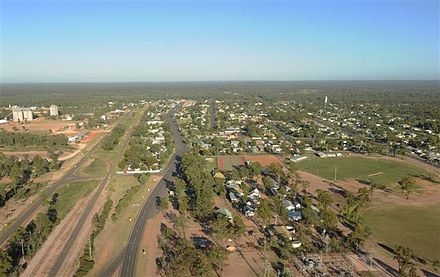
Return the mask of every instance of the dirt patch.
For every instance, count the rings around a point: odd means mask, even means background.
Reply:
[[[156,266],[156,258],[161,256],[162,252],[158,245],[158,238],[160,235],[160,226],[164,219],[163,213],[159,213],[152,219],[147,220],[146,225],[149,227],[144,229],[144,233],[140,245],[141,253],[143,248],[146,250],[146,254],[139,254],[138,259],[136,270],[136,276],[160,276],[159,272]]]
[[[99,186],[89,194],[89,196],[81,200],[73,207],[69,213],[48,237],[48,238],[41,248],[32,259],[23,275],[24,276],[47,276],[64,247],[65,244],[71,235],[79,220],[88,202],[92,199],[94,194],[99,187]],[[70,250],[59,273],[60,276],[71,276],[75,273],[77,266],[77,261],[82,252],[84,246],[92,229],[91,220],[95,213],[98,212],[105,199],[105,193],[101,194],[92,210],[89,214],[81,231],[76,238],[74,245]]]
[[[27,132],[40,132],[49,133],[49,129],[55,134],[66,134],[75,130],[76,130],[76,125],[77,121],[50,120],[42,119],[38,119],[33,121],[26,124],[20,124],[15,122],[11,122],[7,124],[1,126],[4,130],[9,131],[14,131],[14,127],[19,129],[18,132],[23,132],[23,125]]]
[[[278,164],[283,164],[282,159],[277,156],[269,154],[264,155],[236,155],[218,156],[218,168],[221,170],[233,170],[235,166],[245,165],[246,161],[258,162],[264,167],[266,167],[273,163]]]
[[[90,132],[83,138],[81,142],[86,143],[91,141],[96,137],[102,134],[102,132],[98,131],[92,131]]]
[[[273,155],[243,155],[242,157],[247,161],[259,162],[263,167],[266,167],[273,163],[278,164],[283,164],[282,160],[277,156]]]
[[[26,156],[27,156],[31,159],[35,157],[35,156],[39,156],[46,159],[50,159],[49,158],[47,151],[2,151],[2,153],[8,156],[14,156],[20,159]],[[59,160],[65,160],[66,158],[71,156],[72,152],[64,152],[63,150],[63,153],[60,157],[59,155]]]

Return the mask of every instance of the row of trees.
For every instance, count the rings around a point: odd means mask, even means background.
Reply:
[[[30,133],[23,133],[0,131],[0,148],[7,147],[14,147],[21,148],[25,147],[34,146],[46,148],[55,148],[66,147],[68,143],[68,138],[64,135],[60,134],[56,135],[49,135]]]
[[[214,206],[213,197],[214,195],[212,186],[216,182],[211,174],[207,169],[206,162],[202,157],[195,153],[188,153],[182,156],[183,181],[184,180],[186,184],[186,192],[190,200],[190,209],[196,218],[202,220],[208,217],[208,216],[212,211]]]
[[[93,244],[95,239],[98,235],[103,229],[112,207],[113,203],[112,199],[108,198],[106,201],[100,213],[96,213],[92,220],[93,226],[93,230],[88,242],[83,251],[83,255],[80,258],[80,262],[79,267],[75,275],[76,276],[84,276],[93,268],[94,264],[93,254],[94,248]]]
[[[114,149],[119,142],[119,140],[123,135],[125,133],[125,129],[123,126],[119,125],[118,125],[111,131],[110,135],[106,136],[102,141],[102,145],[101,146],[105,151],[109,151]]]
[[[48,203],[49,205],[46,212],[41,212],[25,227],[19,227],[12,236],[8,239],[6,250],[0,250],[0,276],[10,276],[20,272],[23,269],[22,266],[28,260],[35,255],[38,250],[43,244],[55,226],[59,222],[55,205],[57,201],[57,197],[55,193],[52,198]]]

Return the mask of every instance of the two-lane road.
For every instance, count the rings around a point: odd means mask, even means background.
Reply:
[[[90,157],[91,153],[94,152],[100,143],[97,143],[93,148],[88,151],[87,154],[83,155],[79,161],[75,163],[75,165],[68,169],[65,175],[60,179],[52,184],[46,189],[45,193],[50,196],[60,187],[66,184],[76,180],[84,179],[84,177],[80,177],[75,175],[79,169],[81,165],[87,162]],[[0,232],[0,245],[3,245],[14,232],[23,224],[29,220],[34,212],[40,207],[41,203],[41,198],[39,197],[23,212],[5,229]]]
[[[124,277],[129,276],[135,276],[136,260],[140,250],[139,249],[140,242],[142,238],[147,220],[155,216],[157,212],[156,201],[157,197],[162,197],[167,195],[167,191],[166,182],[172,182],[173,177],[177,172],[177,166],[180,160],[182,154],[189,151],[189,149],[185,144],[182,136],[178,129],[176,124],[173,118],[176,108],[174,108],[167,114],[171,132],[173,134],[175,147],[175,152],[170,161],[169,166],[165,168],[165,171],[162,180],[157,185],[148,198],[142,207],[135,222],[126,247],[123,251],[125,252],[118,256],[118,258],[113,260],[108,268],[115,269],[122,261],[122,267],[120,275]],[[107,271],[106,273],[111,273]]]
[[[77,180],[85,179],[85,177],[75,176],[80,167],[84,164],[89,160],[91,156],[96,150],[100,146],[102,139],[106,136],[103,136],[99,142],[95,144],[92,148],[88,150],[86,154],[82,153],[83,156],[73,165],[69,168],[62,178],[50,185],[48,187],[45,192],[49,197],[59,188],[67,184]],[[37,199],[23,212],[13,221],[10,225],[0,232],[0,246],[4,244],[8,239],[17,229],[31,218],[33,214],[41,205],[41,198],[37,196]],[[132,111],[130,111],[121,118],[125,118],[132,114]]]

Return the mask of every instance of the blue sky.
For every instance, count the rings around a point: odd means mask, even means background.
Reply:
[[[76,2],[56,1],[41,2],[33,1],[3,1],[1,5],[1,82],[57,82],[156,81],[257,80],[332,80],[375,79],[439,79],[439,1],[405,1],[381,3],[377,1],[301,2],[173,2],[106,2],[97,0],[93,3],[85,1]]]

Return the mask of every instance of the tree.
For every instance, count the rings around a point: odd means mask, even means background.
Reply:
[[[256,212],[258,216],[262,219],[263,223],[265,224],[269,223],[270,218],[272,214],[272,212],[269,201],[266,199],[261,199],[260,204]]]
[[[371,234],[371,229],[368,227],[360,223],[358,223],[353,231],[348,235],[347,240],[347,241],[352,248],[353,249],[357,251],[360,249],[365,241]]]
[[[185,182],[181,179],[180,178],[176,178],[175,181],[176,195],[178,203],[178,209],[179,213],[184,214],[187,212],[188,208],[188,200],[185,191],[186,186]]]
[[[2,249],[0,249],[0,276],[9,276],[9,274],[11,271],[13,267],[12,264],[12,259],[7,252]]]
[[[169,202],[167,197],[161,197],[159,201],[159,207],[162,212],[167,210],[169,207]]]
[[[285,174],[284,173],[282,167],[279,163],[272,163],[268,166],[267,170],[268,169],[269,174],[277,178],[281,178],[280,177]]]
[[[328,245],[329,250],[333,252],[340,252],[341,250],[340,244],[337,238],[333,237],[332,237],[329,242]]]
[[[415,264],[413,260],[414,252],[409,248],[401,245],[396,248],[394,258],[398,263],[399,265],[399,275],[402,276],[414,276],[415,270]]]
[[[328,191],[324,191],[320,189],[316,190],[316,191],[318,194],[318,201],[323,209],[327,209],[328,206],[332,203],[333,203],[333,200]]]
[[[125,159],[122,159],[118,164],[118,168],[122,170],[124,170],[127,164]]]
[[[262,167],[260,163],[258,162],[250,162],[248,168],[249,166],[250,174],[255,177],[256,176],[260,175],[261,173],[261,169]]]
[[[336,215],[332,210],[328,209],[322,209],[319,214],[320,217],[322,221],[322,226],[328,230],[333,229],[335,228],[337,223],[337,219]]]
[[[37,177],[42,175],[48,172],[49,170],[49,162],[38,155],[34,157],[32,162],[33,170],[33,177]]]
[[[409,194],[415,190],[415,180],[413,177],[407,176],[400,181],[399,182],[400,187],[402,191],[402,194],[406,194],[406,198],[409,199]]]
[[[433,259],[432,265],[435,270],[439,270],[438,269],[440,266],[440,261],[439,259],[435,259],[434,261]]]
[[[137,177],[137,179],[140,185],[145,185],[149,177],[149,175],[144,173],[143,174],[139,174]]]
[[[49,164],[49,169],[52,171],[58,170],[61,166],[61,164],[58,159],[58,156],[56,155],[52,157],[52,159]]]
[[[226,264],[226,262],[228,258],[228,254],[229,254],[227,250],[221,247],[214,245],[207,251],[207,255],[208,259],[211,263],[214,269],[221,272]]]

